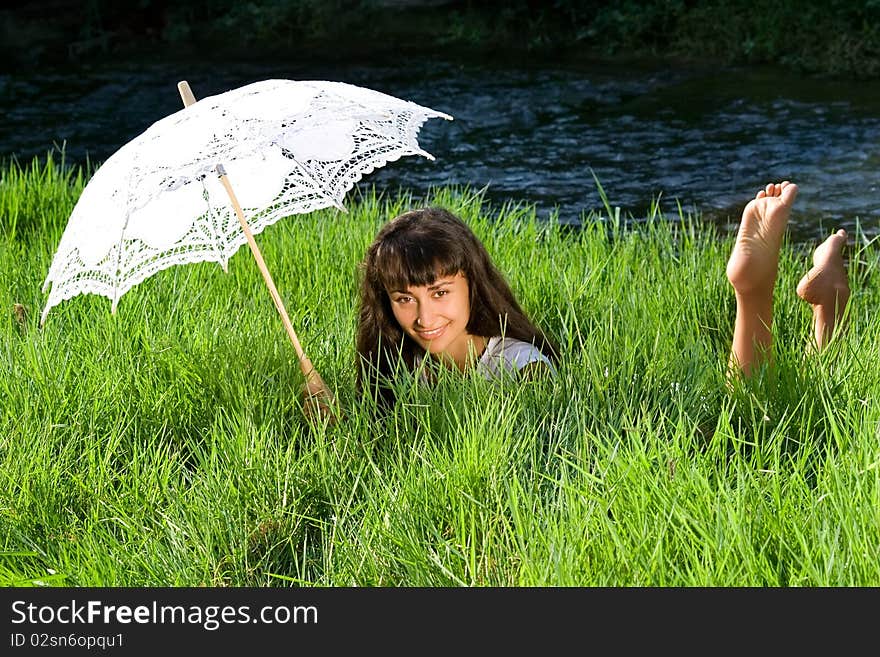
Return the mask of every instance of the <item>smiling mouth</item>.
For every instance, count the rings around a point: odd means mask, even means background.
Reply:
[[[416,332],[423,340],[432,340],[442,335],[447,327],[447,325],[444,325],[438,328],[429,330],[417,329]]]

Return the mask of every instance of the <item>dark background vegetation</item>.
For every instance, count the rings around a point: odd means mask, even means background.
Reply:
[[[463,55],[530,58],[661,59],[679,63],[773,64],[801,72],[841,77],[870,78],[880,77],[880,0],[649,0],[641,3],[630,0],[483,1],[453,0],[300,0],[252,2],[241,0],[138,0],[133,2],[49,0],[33,2],[6,2],[0,13],[0,59],[7,70],[81,63],[108,57],[157,55],[262,57],[293,52],[304,58],[398,57],[410,53],[452,52]]]

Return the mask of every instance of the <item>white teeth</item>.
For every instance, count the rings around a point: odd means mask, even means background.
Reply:
[[[430,338],[434,337],[442,332],[446,327],[440,327],[440,328],[427,331],[423,330],[419,331],[419,334],[424,338]]]

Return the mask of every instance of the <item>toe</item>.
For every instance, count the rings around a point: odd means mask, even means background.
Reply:
[[[840,229],[834,233],[827,238],[827,243],[837,245],[835,246],[841,247],[845,244],[847,235],[844,229]]]
[[[783,202],[789,205],[793,203],[798,193],[798,186],[793,183],[788,183],[781,191],[781,195]]]

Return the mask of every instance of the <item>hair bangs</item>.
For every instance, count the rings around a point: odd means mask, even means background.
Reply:
[[[395,239],[387,239],[376,252],[375,267],[381,283],[386,290],[404,290],[411,286],[423,286],[431,284],[439,278],[455,274],[464,270],[461,249],[451,248],[449,244],[427,236],[422,239],[417,235],[397,235]]]

